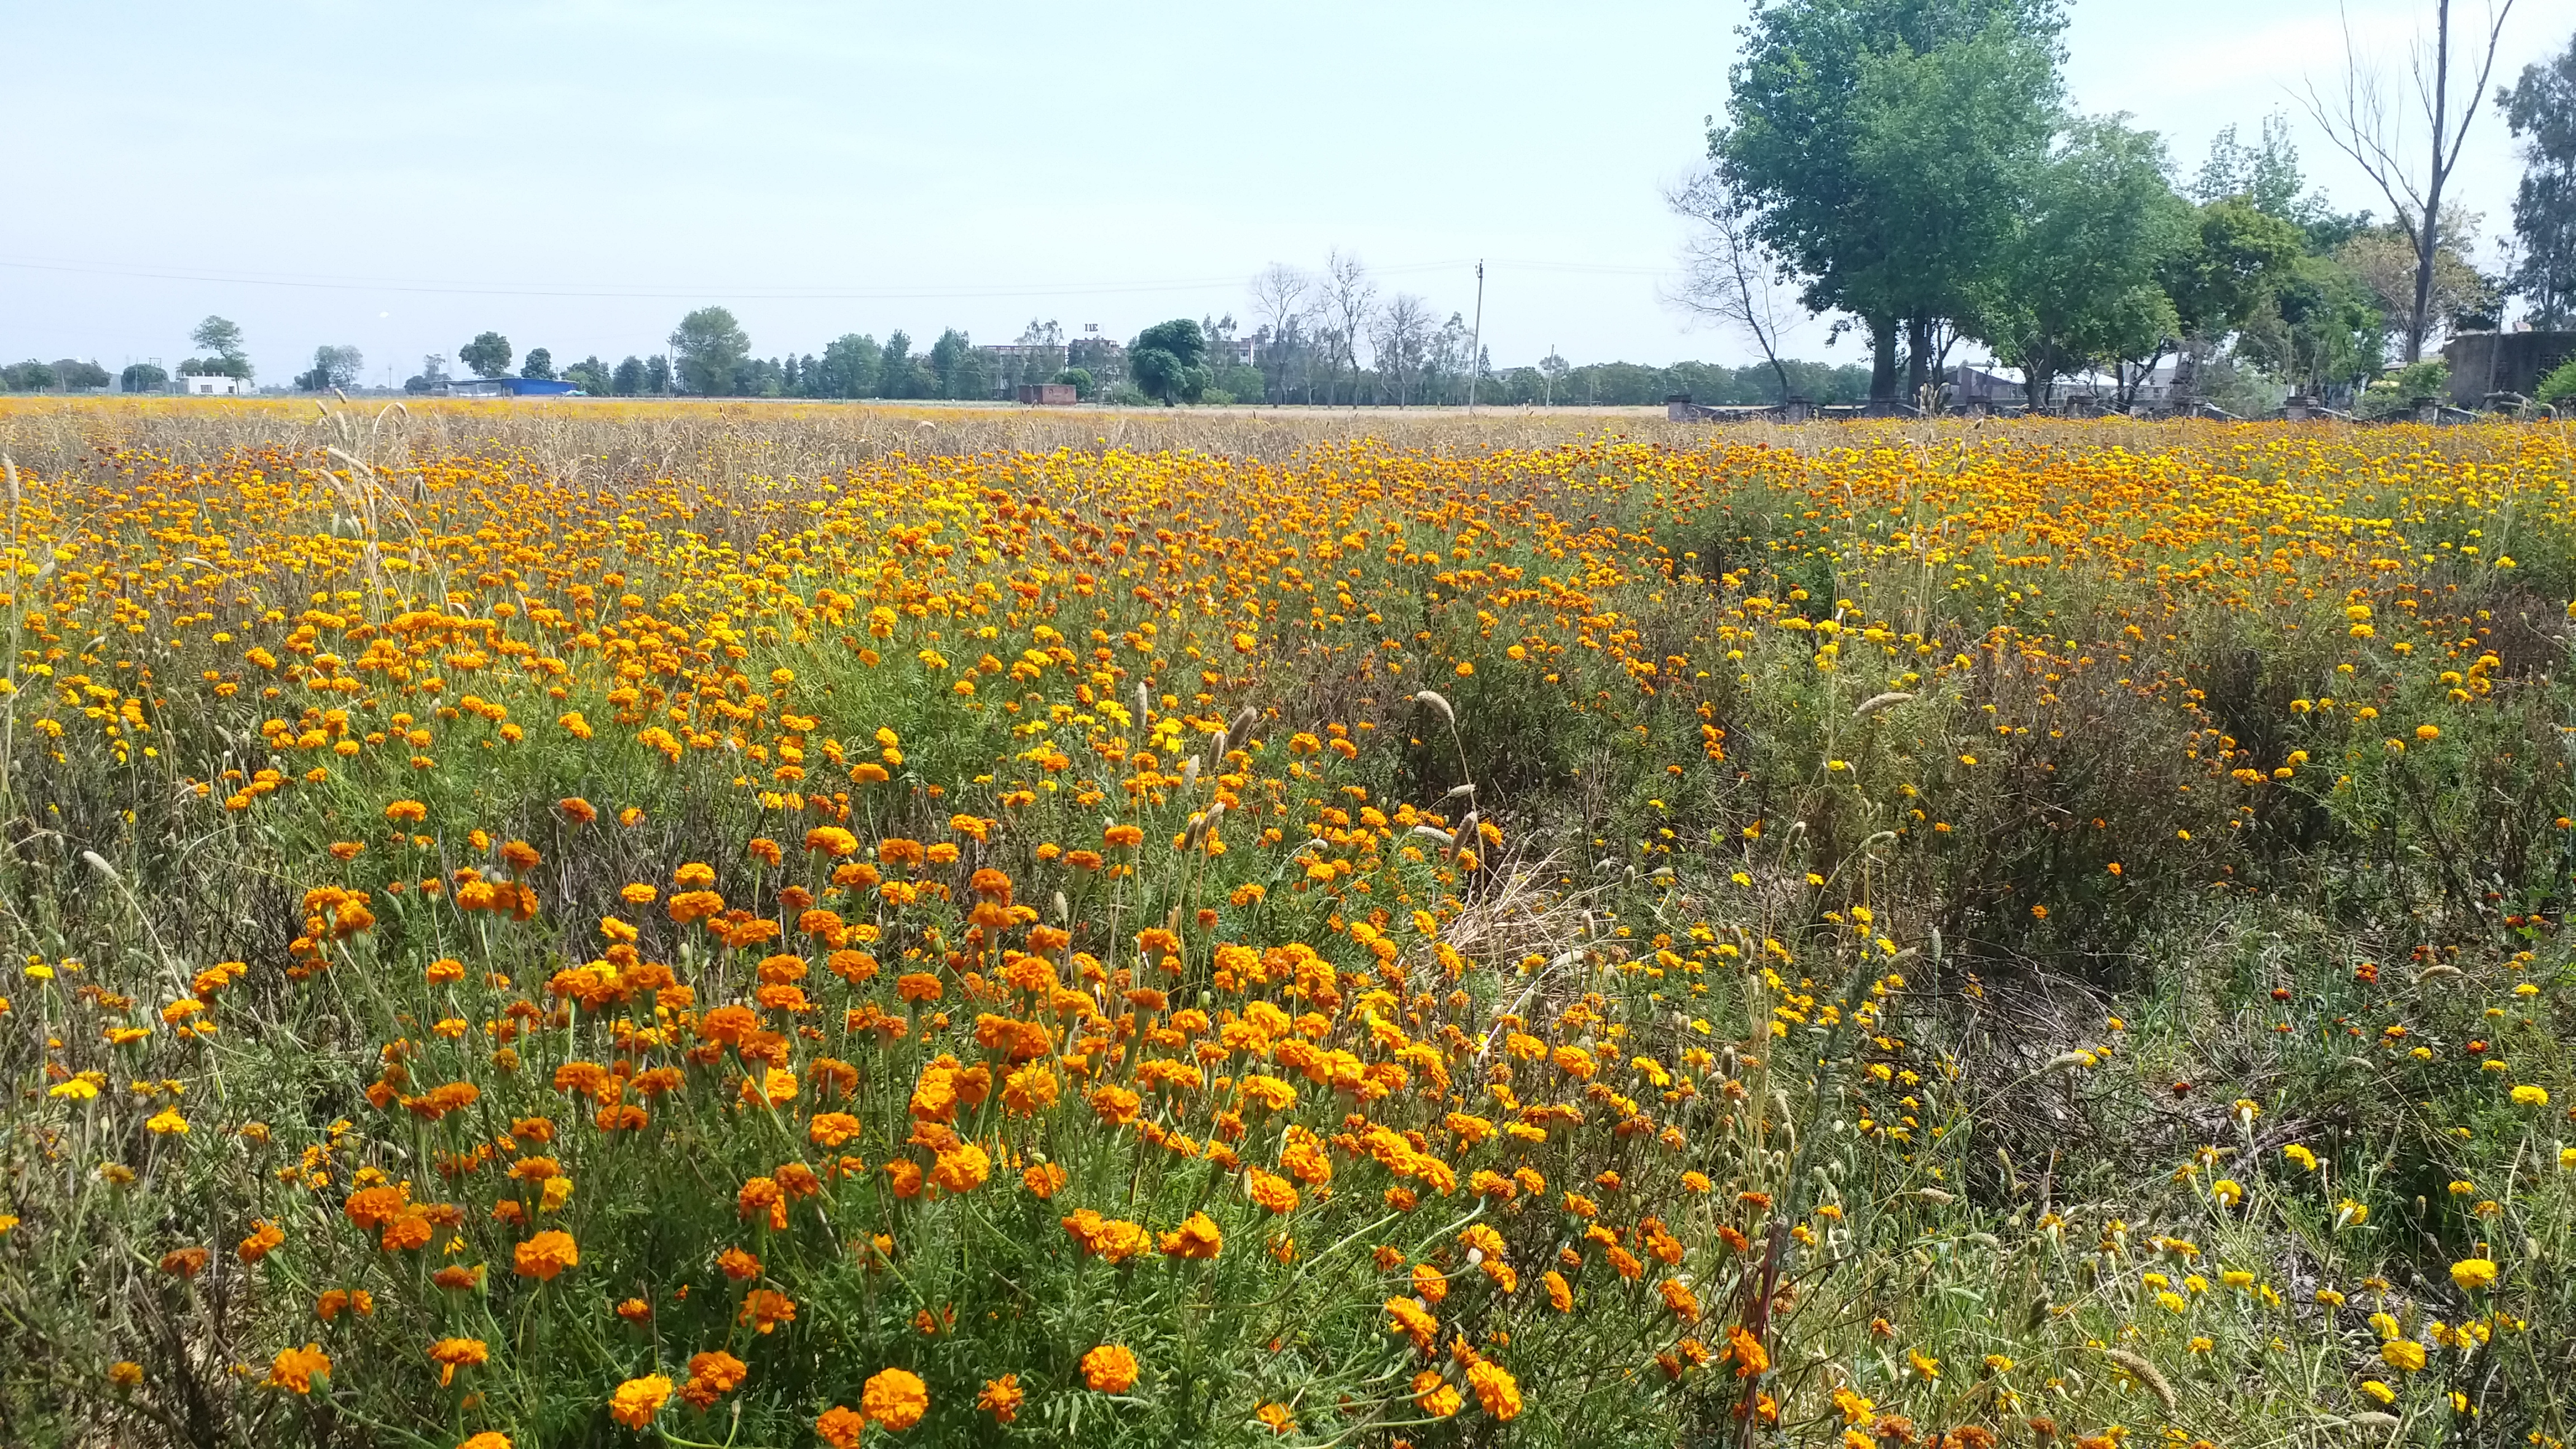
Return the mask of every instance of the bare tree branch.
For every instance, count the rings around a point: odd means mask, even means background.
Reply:
[[[1716,166],[1703,166],[1665,193],[1668,209],[1702,224],[1683,244],[1683,275],[1677,291],[1666,294],[1667,304],[1749,334],[1773,369],[1784,402],[1792,388],[1776,346],[1786,326],[1795,325],[1778,283],[1782,269],[1777,259],[1752,235],[1749,209]]]

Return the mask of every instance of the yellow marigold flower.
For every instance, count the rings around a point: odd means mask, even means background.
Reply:
[[[2460,1289],[2467,1292],[2478,1292],[2492,1286],[2499,1274],[2498,1265],[2492,1260],[2481,1256],[2457,1261],[2450,1266],[2450,1276]]]
[[[2551,1097],[2545,1088],[2532,1084],[2520,1084],[2511,1089],[2510,1098],[2515,1105],[2535,1108],[2547,1106]]]
[[[2382,1343],[2381,1358],[2388,1366],[2410,1373],[2423,1370],[2426,1363],[2426,1351],[2422,1344],[2412,1339],[2398,1338]]]
[[[632,1429],[642,1429],[650,1425],[667,1403],[674,1390],[674,1383],[669,1377],[657,1373],[624,1381],[613,1391],[610,1401],[611,1416],[618,1423]]]

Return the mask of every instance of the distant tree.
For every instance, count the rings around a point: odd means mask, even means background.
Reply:
[[[899,399],[919,395],[917,370],[910,352],[911,340],[903,330],[897,329],[889,335],[880,357],[880,385],[878,395],[891,399]]]
[[[52,366],[58,387],[71,392],[99,390],[109,387],[114,377],[95,362],[67,358],[56,361]]]
[[[2451,0],[2434,0],[2432,45],[2416,47],[2410,87],[2421,118],[2425,155],[2420,164],[2409,157],[2411,122],[2399,114],[2404,102],[2393,105],[2379,75],[2362,61],[2346,17],[2345,74],[2336,101],[2329,103],[2311,82],[2304,102],[2319,126],[2369,176],[2389,204],[2416,264],[2408,305],[2400,315],[2404,362],[2416,362],[2441,314],[2434,292],[2441,234],[2448,222],[2443,201],[2493,70],[2512,0],[2489,6],[2482,55],[2473,44],[2462,49],[2463,80],[2474,65],[2474,79],[2454,93]]]
[[[1427,364],[1430,347],[1438,329],[1437,314],[1425,298],[1409,293],[1398,293],[1375,317],[1370,338],[1375,366],[1383,385],[1391,390],[1399,408],[1411,404],[1415,385]]]
[[[1317,286],[1320,341],[1325,345],[1328,376],[1328,402],[1332,401],[1332,387],[1345,369],[1351,374],[1354,405],[1357,400],[1359,366],[1356,349],[1374,315],[1378,290],[1359,258],[1336,249],[1329,253],[1326,268]]]
[[[120,390],[129,394],[158,393],[169,387],[169,374],[159,366],[148,363],[135,363],[127,366],[119,375]]]
[[[2416,252],[2422,241],[2409,227],[2394,224],[2366,227],[2334,252],[2334,260],[2366,284],[2399,344],[2401,358],[2421,273]],[[2496,303],[2497,281],[2480,273],[2468,257],[2475,251],[2474,218],[2455,205],[2448,211],[2434,247],[2431,285],[2424,301],[2437,325],[2465,318],[2487,320]]]
[[[191,332],[191,341],[211,354],[203,357],[192,357],[179,364],[179,373],[189,376],[226,376],[246,380],[252,377],[253,369],[246,356],[242,330],[235,324],[218,316],[209,316]]]
[[[1129,345],[1129,370],[1136,387],[1149,398],[1170,406],[1177,402],[1196,402],[1209,384],[1209,375],[1202,363],[1207,346],[1199,322],[1180,317],[1145,329]]]
[[[486,379],[497,379],[507,375],[514,352],[507,338],[496,332],[486,330],[459,349],[457,359],[477,376]]]
[[[610,394],[613,388],[613,380],[610,368],[595,354],[566,367],[561,374],[564,380],[571,382],[590,396],[604,396]]]
[[[300,391],[319,392],[337,388],[344,390],[357,385],[364,365],[362,352],[354,346],[317,346],[312,369],[294,378],[294,386]]]
[[[23,392],[45,391],[55,386],[57,378],[53,368],[37,360],[30,360],[0,369],[0,386],[10,391]]]
[[[1068,367],[1054,376],[1054,382],[1074,387],[1077,400],[1088,401],[1096,394],[1097,384],[1092,374],[1086,369],[1078,367]]]
[[[2311,254],[2301,257],[2290,276],[2278,282],[2239,333],[2235,351],[2246,362],[2309,393],[2319,395],[2338,385],[2356,385],[2383,366],[2388,324],[2367,283],[2336,259]]]
[[[929,369],[935,381],[937,396],[950,399],[975,399],[990,396],[991,387],[985,357],[974,348],[968,335],[955,329],[945,329],[926,356]]]
[[[2303,250],[2304,236],[2299,228],[2276,211],[2266,211],[2246,193],[2228,193],[2197,207],[2191,234],[2159,270],[2159,282],[2174,305],[2181,331],[2191,337],[2214,338],[2241,329],[2254,317],[2264,298],[2293,274]]]
[[[246,357],[244,333],[238,325],[219,316],[209,315],[191,331],[191,342],[222,362],[239,362]]]
[[[735,392],[737,368],[749,354],[749,339],[732,314],[722,307],[708,307],[688,313],[667,340],[676,358],[679,391],[696,395],[721,396]]]
[[[1260,343],[1259,364],[1265,373],[1265,391],[1271,399],[1285,401],[1290,394],[1293,378],[1304,382],[1311,403],[1311,343],[1307,327],[1315,281],[1296,267],[1274,262],[1253,278],[1249,286],[1256,325],[1255,339]]]
[[[644,392],[651,395],[668,396],[674,392],[674,376],[668,357],[662,354],[655,354],[646,361]]]
[[[617,365],[612,376],[610,389],[616,396],[634,396],[646,390],[647,386],[645,362],[633,355],[629,355]]]
[[[2030,407],[2041,411],[2056,376],[2149,355],[2178,333],[2180,318],[2156,278],[2174,254],[2188,246],[2192,218],[2189,206],[2166,185],[2161,144],[2152,133],[2133,130],[2116,118],[2071,121],[2065,142],[2040,170],[2005,260],[1997,294],[1985,307],[1984,336],[2002,360],[2022,369]]]
[[[807,386],[810,396],[838,398],[861,398],[875,395],[878,390],[882,350],[873,337],[860,334],[845,334],[830,342],[808,372]]]
[[[405,380],[404,389],[406,393],[419,394],[433,393],[451,381],[446,371],[446,359],[444,355],[433,354],[423,357],[421,371]]]
[[[804,361],[791,352],[784,357],[782,367],[784,390],[787,396],[805,396]]]
[[[522,378],[534,380],[555,380],[556,375],[553,368],[550,350],[545,348],[534,348],[525,355],[520,374]]]
[[[2521,141],[2525,168],[2513,204],[2513,223],[2523,254],[2510,282],[2530,305],[2530,321],[2542,328],[2576,327],[2576,38],[2550,62],[2526,66],[2514,88],[2497,96],[2512,134]]]
[[[1784,330],[1796,321],[1794,303],[1782,293],[1783,266],[1754,233],[1755,218],[1752,206],[1721,165],[1711,163],[1666,194],[1667,209],[1700,224],[1684,244],[1682,283],[1670,300],[1685,311],[1751,337],[1778,380],[1777,401],[1785,402],[1791,394],[1787,373],[1777,349]]]

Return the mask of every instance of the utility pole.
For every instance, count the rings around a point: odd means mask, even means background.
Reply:
[[[1471,417],[1475,410],[1477,385],[1481,368],[1481,316],[1485,266],[1480,258],[1476,265],[1477,286],[1474,325],[1471,334],[1470,385],[1468,393],[1468,412]]]

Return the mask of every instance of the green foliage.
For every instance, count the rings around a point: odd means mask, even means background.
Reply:
[[[239,361],[246,354],[243,330],[236,324],[219,316],[209,315],[191,331],[191,341],[198,347],[205,349],[218,359],[227,362]],[[247,374],[231,373],[236,376]]]
[[[2001,359],[2023,369],[2034,409],[2055,377],[2094,364],[2147,355],[2179,327],[2174,305],[2155,279],[2191,243],[2191,211],[2164,183],[2161,146],[2152,134],[2131,129],[2114,119],[2070,122],[2065,144],[2041,169],[1981,324]]]
[[[459,349],[457,355],[459,361],[479,378],[496,379],[507,376],[514,352],[507,338],[497,332],[485,330]]]
[[[525,355],[520,373],[521,378],[535,380],[556,380],[550,349],[534,348]]]
[[[2303,235],[2295,225],[2249,200],[2226,196],[2202,204],[2186,244],[2175,249],[2158,269],[2158,281],[2173,304],[2178,325],[2187,336],[2221,337],[2248,326],[2296,270],[2303,252]]]
[[[2536,383],[2535,398],[2541,403],[2554,405],[2576,399],[2576,359],[2571,359],[2544,376]]]
[[[687,314],[667,340],[675,360],[678,391],[705,396],[734,395],[738,387],[737,371],[749,353],[749,339],[728,309],[710,306]]]
[[[1097,384],[1092,374],[1087,368],[1069,367],[1059,372],[1053,381],[1074,387],[1077,400],[1090,401],[1097,392]]]
[[[827,344],[819,358],[808,368],[806,392],[816,397],[859,398],[874,395],[879,387],[884,351],[872,336],[846,333]]]
[[[2056,39],[2064,20],[2052,0],[1987,0],[1952,6],[1909,0],[1794,0],[1760,9],[1744,28],[1745,56],[1730,73],[1729,125],[1710,132],[1710,152],[1756,210],[1756,234],[1804,278],[1803,300],[1814,310],[1840,309],[1870,319],[1882,378],[1890,378],[1896,329],[1905,322],[1970,317],[2034,171],[2045,158],[2058,100]]]
[[[148,363],[135,363],[127,366],[119,375],[121,390],[130,394],[151,393],[166,390],[170,381],[168,373],[158,366]]]
[[[1128,367],[1136,388],[1148,398],[1169,407],[1176,402],[1196,402],[1210,384],[1210,373],[1202,364],[1207,344],[1198,321],[1181,317],[1146,328],[1129,346]]]
[[[2511,282],[2530,303],[2532,323],[2542,328],[2576,327],[2576,38],[2571,38],[2565,51],[2545,62],[2526,66],[2514,86],[2498,96],[2511,133],[2522,140],[2525,166],[2513,203],[2513,221],[2523,256]]]
[[[25,392],[46,391],[56,386],[57,374],[52,366],[33,359],[0,368],[0,386],[10,391]]]
[[[614,374],[607,364],[594,354],[565,367],[562,376],[590,396],[607,396],[614,389]]]

